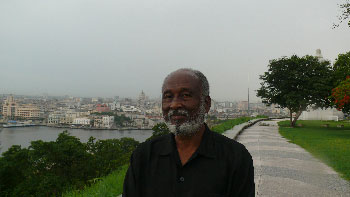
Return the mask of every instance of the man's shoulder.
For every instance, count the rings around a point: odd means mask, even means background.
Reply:
[[[168,143],[170,143],[172,134],[166,134],[164,135],[155,137],[139,144],[137,148],[135,149],[134,154],[141,155],[146,155],[155,154],[163,150],[164,146],[168,146]]]

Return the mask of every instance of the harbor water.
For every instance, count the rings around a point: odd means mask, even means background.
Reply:
[[[133,138],[137,141],[142,142],[152,135],[153,130],[94,130],[76,129],[58,128],[42,126],[35,126],[31,127],[22,127],[4,128],[0,128],[0,153],[7,151],[12,145],[20,145],[27,148],[30,144],[31,141],[41,140],[46,141],[55,141],[57,138],[59,133],[64,132],[62,131],[67,130],[70,135],[75,136],[79,138],[81,142],[87,142],[91,135],[92,136],[97,139],[112,139],[116,138],[119,139],[125,137]]]

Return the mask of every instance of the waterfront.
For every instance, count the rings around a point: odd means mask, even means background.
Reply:
[[[27,127],[5,128],[0,128],[0,153],[7,151],[12,145],[20,145],[23,147],[28,147],[31,141],[39,140],[48,141],[55,141],[60,133],[66,130],[73,136],[75,136],[79,138],[81,142],[87,142],[91,135],[97,139],[109,139],[127,137],[133,138],[138,141],[142,142],[152,135],[153,130],[91,130],[77,129],[61,128],[57,128],[41,126],[35,126],[33,127]]]

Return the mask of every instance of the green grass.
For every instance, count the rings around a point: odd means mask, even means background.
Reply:
[[[309,152],[316,157],[323,161],[328,165],[338,172],[341,176],[347,180],[350,180],[350,125],[349,121],[345,122],[325,121],[298,121],[297,123],[298,127],[291,129],[289,121],[283,121],[278,123],[280,127],[279,126],[279,131],[282,136],[286,138],[291,142],[296,144],[300,146]],[[338,128],[337,125],[344,125],[344,128]],[[327,123],[330,127],[324,127]]]
[[[218,124],[212,127],[211,130],[220,133],[222,133],[233,128],[235,126],[249,121],[250,120],[260,118],[265,118],[267,117],[260,116],[258,117],[242,117],[234,119],[225,120]]]
[[[87,187],[83,190],[79,191],[75,190],[73,191],[69,191],[64,194],[63,193],[63,197],[88,197],[95,196],[112,197],[116,197],[121,194],[122,194],[123,189],[123,185],[124,179],[128,166],[124,165],[119,169],[106,176],[96,180],[97,182],[88,187]]]

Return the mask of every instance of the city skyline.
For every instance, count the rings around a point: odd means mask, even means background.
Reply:
[[[266,72],[269,60],[296,54],[300,56],[315,55],[316,49],[321,49],[324,58],[333,62],[338,54],[349,51],[350,41],[349,27],[342,23],[338,28],[332,29],[332,24],[338,22],[337,17],[340,13],[338,6],[344,0],[326,1],[311,0],[306,2],[301,0],[290,0],[284,1],[272,0],[261,2],[239,0],[233,2],[229,1],[215,2],[207,0],[201,1],[125,1],[49,1],[40,0],[35,3],[22,1],[0,1],[0,23],[2,27],[0,34],[0,94],[41,95],[45,93],[56,96],[65,95],[80,97],[111,97],[116,96],[136,98],[143,89],[150,98],[160,98],[163,79],[171,72],[179,68],[190,67],[201,71],[209,78],[211,97],[218,100],[246,100],[248,86],[250,90],[250,99],[257,102],[256,91],[260,85],[259,76]]]
[[[137,96],[131,97],[125,97],[117,95],[109,97],[95,96],[84,96],[64,95],[51,95],[46,93],[40,94],[31,94],[33,95],[27,94],[6,93],[0,93],[0,104],[2,100],[4,101],[8,96],[12,96],[15,98],[44,98],[46,97],[52,99],[72,98],[89,99],[110,99],[114,100],[114,99],[118,98],[118,100],[130,99],[134,100],[138,100],[141,92],[143,92],[142,90]],[[247,102],[248,98],[238,99],[230,99],[226,100],[214,98],[211,97],[212,100],[216,102],[240,102],[244,101]],[[151,97],[145,93],[146,99],[147,100],[161,100],[161,95],[158,96],[160,97]],[[262,103],[261,99],[257,98],[257,100],[253,100],[249,99],[251,104],[252,103]],[[103,103],[105,102],[101,102],[99,103]]]

